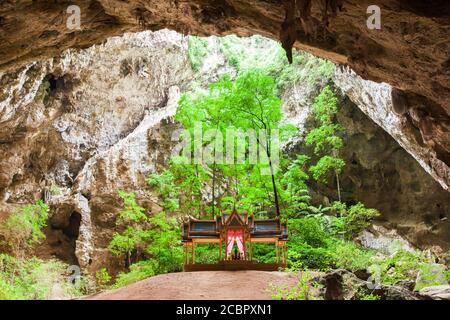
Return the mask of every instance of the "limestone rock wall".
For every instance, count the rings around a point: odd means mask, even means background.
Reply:
[[[116,215],[120,207],[117,190],[121,189],[130,191],[143,190],[139,196],[146,207],[152,210],[158,201],[145,187],[145,177],[162,166],[170,155],[171,131],[165,129],[174,125],[171,119],[175,112],[181,89],[185,90],[210,73],[217,74],[210,70],[196,74],[190,67],[187,56],[187,38],[172,31],[155,33],[147,32],[127,35],[109,40],[106,44],[79,51],[69,50],[60,57],[29,65],[17,71],[0,75],[2,86],[0,105],[0,217],[4,218],[17,206],[43,198],[50,204],[51,210],[46,244],[37,247],[37,254],[46,257],[54,256],[89,269],[99,268],[108,258],[106,247],[114,230]]]

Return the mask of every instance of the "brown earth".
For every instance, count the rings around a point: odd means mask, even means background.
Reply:
[[[102,292],[98,294],[88,297],[89,300],[166,300],[164,299],[176,300],[268,300],[272,299],[272,294],[271,285],[280,286],[286,285],[293,288],[298,282],[298,277],[292,273],[280,272],[248,271],[203,271],[201,272],[187,272],[158,275],[116,290]]]

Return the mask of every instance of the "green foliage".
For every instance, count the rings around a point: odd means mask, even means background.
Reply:
[[[142,230],[137,230],[129,225],[122,233],[114,233],[113,237],[108,247],[111,253],[117,256],[127,253],[131,253],[131,251],[137,248],[139,244],[143,243],[142,235]]]
[[[116,280],[115,286],[118,287],[143,279],[143,278],[157,274],[178,271],[181,269],[182,257],[182,250],[180,236],[180,229],[177,222],[174,218],[170,218],[163,212],[158,213],[149,218],[145,213],[145,210],[137,204],[135,195],[131,193],[118,192],[124,203],[124,208],[120,213],[117,222],[119,226],[125,227],[124,231],[120,233],[115,233],[108,247],[114,255],[119,256],[126,254],[129,264],[131,264],[129,272],[120,273]],[[130,257],[134,251],[139,259],[144,253],[148,258],[146,260],[137,262],[132,264]],[[103,272],[99,276],[106,276]]]
[[[195,71],[199,71],[203,64],[204,59],[208,54],[208,40],[200,37],[193,36],[189,36],[188,43],[188,56],[192,67]]]
[[[176,186],[174,174],[170,170],[166,169],[160,174],[151,174],[147,179],[148,184],[156,189],[158,193],[161,198],[163,207],[166,212],[172,212],[176,211],[179,207],[179,201],[178,197],[179,193],[179,188]]]
[[[42,101],[49,92],[50,86],[50,82],[46,79],[44,78],[39,87],[34,98],[35,103],[36,102],[38,102]]]
[[[289,203],[285,211],[288,217],[298,217],[298,213],[300,213],[308,207],[311,199],[309,195],[307,183],[309,177],[304,170],[305,163],[309,160],[309,157],[304,155],[298,155],[296,159],[292,161],[283,175],[281,182],[284,188],[283,190],[282,197],[285,203]]]
[[[24,259],[20,259],[4,254],[0,254],[0,300],[38,300],[49,299],[54,286],[59,286],[62,290],[63,298],[71,297],[81,295],[81,292],[74,290],[66,281],[62,276],[65,272],[66,266],[62,263],[54,260],[44,261],[35,257]]]
[[[334,93],[329,86],[326,86],[320,93],[316,98],[313,105],[313,111],[317,120],[321,125],[325,125],[330,124],[333,122],[335,116],[338,111],[338,100]]]
[[[447,278],[446,273],[445,266],[432,263],[428,262],[429,263],[421,263],[419,267],[418,275],[418,279],[416,280],[415,291],[419,291],[424,288],[430,286],[434,286],[445,285],[449,282]]]
[[[95,276],[97,283],[98,287],[102,289],[108,287],[108,283],[111,281],[111,277],[109,274],[107,269],[106,268],[102,268],[96,272]]]
[[[330,254],[332,258],[334,266],[338,268],[341,268],[353,271],[360,270],[364,270],[368,268],[372,263],[372,259],[375,253],[370,250],[364,249],[353,242],[349,241],[340,240],[334,239],[333,242],[330,242],[329,249]]]
[[[197,245],[195,251],[195,259],[196,263],[200,263],[211,264],[217,263],[219,260],[219,247],[218,245],[210,244],[200,244],[202,245]]]
[[[176,220],[173,218],[168,218],[164,212],[161,212],[150,218],[151,228],[149,231],[149,240],[150,242],[146,249],[146,252],[151,255],[151,259],[155,262],[155,269],[156,273],[165,273],[169,272],[180,271],[183,258],[183,252],[180,237],[181,232]]]
[[[381,300],[381,297],[377,295],[373,294],[363,294],[359,296],[359,300]]]
[[[253,245],[252,243],[252,248],[253,260],[257,262],[266,263],[275,263],[276,261],[276,256],[275,247],[273,243],[254,243]]]
[[[342,131],[342,127],[337,124],[326,124],[316,128],[312,129],[305,138],[306,145],[315,145],[314,151],[316,154],[320,154],[320,152],[328,150],[340,150],[343,146],[343,142],[341,138],[335,135],[335,132]]]
[[[119,273],[113,286],[115,288],[119,288],[136,282],[152,276],[156,275],[155,268],[155,260],[143,260],[145,261],[140,261],[132,265],[131,266],[129,272],[123,272]]]
[[[240,38],[234,35],[219,38],[220,49],[226,58],[229,64],[236,68],[239,74],[254,70],[276,70],[285,64],[287,65],[284,58],[281,46],[277,43],[268,39],[258,36],[247,38]],[[264,51],[264,55],[260,54]]]
[[[346,223],[350,223],[352,227],[353,220],[346,221],[347,216],[336,217],[325,215],[332,208],[310,208],[311,212],[316,212],[301,218],[288,220],[289,224],[289,240],[287,244],[287,254],[289,266],[298,266],[326,270],[337,267],[352,270],[365,269],[371,265],[374,253],[370,250],[364,249],[358,245],[351,241],[341,239],[341,230],[345,230]],[[343,229],[336,230],[335,225],[342,225]]]
[[[317,181],[326,182],[324,178],[329,172],[335,172],[336,174],[340,174],[345,164],[344,160],[334,157],[327,155],[321,158],[320,158],[316,165],[310,166],[309,170],[312,174],[313,178]]]
[[[442,265],[438,265],[434,263],[434,258],[426,255],[420,252],[412,252],[403,250],[399,250],[388,257],[375,257],[372,264],[368,269],[371,273],[383,283],[393,285],[402,280],[410,280],[415,281],[418,277],[420,280],[416,283],[415,290],[419,290],[427,286],[447,284],[444,273],[446,268]]]
[[[136,201],[136,197],[134,193],[129,193],[122,191],[117,192],[125,205],[119,214],[116,222],[117,226],[126,228],[120,233],[118,232],[114,233],[108,248],[114,255],[119,256],[126,254],[129,256],[133,250],[143,251],[146,245],[148,238],[148,234],[145,228],[148,218],[145,213],[145,209],[139,206]]]
[[[448,280],[446,276],[447,268],[443,265],[434,264],[434,258],[419,252],[411,252],[398,249],[389,256],[378,254],[372,250],[366,249],[351,241],[354,235],[358,234],[362,229],[367,227],[371,219],[379,214],[376,210],[365,208],[361,203],[350,207],[341,203],[334,203],[333,211],[341,216],[332,216],[320,214],[311,215],[296,219],[289,219],[290,238],[287,244],[288,270],[300,270],[304,268],[312,268],[326,271],[330,269],[341,268],[352,271],[363,270],[368,270],[375,279],[379,279],[381,283],[393,285],[402,280],[408,280],[417,281],[415,290],[419,290],[426,286],[446,284]],[[361,295],[360,299],[371,299],[375,297]],[[345,235],[344,240],[341,235]]]
[[[289,64],[284,50],[279,43],[273,41],[259,36],[255,36],[248,38],[241,38],[233,36],[219,38],[220,48],[226,59],[230,65],[234,66],[239,74],[249,72],[256,70],[261,72],[274,78],[276,83],[277,91],[281,95],[289,88],[298,84],[312,86],[327,82],[333,75],[335,71],[335,67],[333,63],[315,57],[307,53],[294,50],[293,55],[293,64]]]
[[[233,128],[245,133],[253,129],[257,134],[264,133],[267,141],[257,139],[256,143],[261,151],[262,156],[272,160],[272,147],[276,148],[274,134],[279,132],[280,140],[285,141],[297,130],[290,125],[282,124],[281,101],[277,95],[277,89],[274,79],[257,70],[253,70],[239,75],[233,82],[229,76],[225,76],[210,86],[208,91],[195,94],[186,94],[181,98],[177,112],[176,118],[191,135],[199,124],[204,132],[212,132],[213,140],[218,136],[223,137],[218,146],[221,152],[227,141],[227,128]],[[179,166],[174,165],[171,169],[176,181],[180,180],[179,189],[186,196],[187,202],[198,206],[199,217],[208,212],[202,198],[200,191],[204,183],[214,186],[226,184],[231,186],[227,193],[220,197],[226,197],[233,196],[237,209],[255,212],[255,207],[263,208],[275,200],[279,186],[278,180],[282,173],[276,174],[275,164],[270,161],[266,164],[253,164],[248,161],[238,164],[223,164],[223,153],[216,164],[217,156],[205,164],[183,164]],[[235,158],[238,149],[249,150],[251,139],[241,139],[231,152]],[[273,173],[275,182],[266,174],[262,174],[263,170]],[[194,154],[194,141],[192,141],[190,154]],[[216,142],[202,146],[216,146]],[[221,199],[215,199],[220,207]],[[229,205],[225,200],[223,206]],[[207,155],[203,154],[203,160]],[[217,190],[213,189],[215,195]]]
[[[295,287],[291,288],[287,286],[271,286],[272,292],[272,299],[275,300],[317,300],[318,298],[313,286],[311,283],[311,276],[309,270],[306,270],[300,273],[299,281]]]
[[[379,216],[380,214],[376,209],[370,208],[366,208],[362,203],[358,203],[349,207],[345,204],[340,202],[333,202],[333,210],[341,217],[338,219],[334,219],[333,224],[336,233],[343,234],[346,239],[351,239],[357,235],[371,224],[373,219]]]
[[[333,262],[331,254],[327,247],[313,247],[307,244],[295,242],[289,245],[287,256],[289,265],[293,265],[298,264],[304,267],[320,270],[326,271],[332,268]]]
[[[320,269],[327,269],[331,263],[331,257],[326,248],[329,239],[329,235],[325,231],[321,223],[321,218],[311,217],[296,219],[290,219],[288,227],[289,227],[290,235],[289,241],[287,244],[287,257],[289,261],[289,264],[294,264],[299,263],[304,267]]]
[[[288,227],[289,227],[291,237],[298,241],[309,245],[316,248],[326,246],[328,236],[324,230],[319,219],[315,217],[306,217],[299,219],[290,219]]]
[[[117,223],[121,225],[126,225],[132,223],[138,223],[146,220],[147,218],[145,213],[145,209],[139,206],[136,201],[136,197],[134,193],[128,193],[123,191],[119,191],[118,193],[124,204],[123,210],[119,214]]]
[[[309,171],[311,172],[314,179],[326,184],[328,174],[333,172],[336,177],[339,199],[340,201],[339,175],[345,165],[344,161],[338,157],[339,150],[343,148],[343,141],[339,135],[344,129],[338,124],[334,123],[338,108],[338,100],[336,96],[329,86],[326,86],[316,98],[313,107],[313,111],[315,118],[319,125],[310,131],[305,138],[306,145],[313,145],[315,154],[320,157],[316,164],[310,167]]]
[[[11,214],[0,228],[0,234],[2,234],[5,239],[6,245],[17,255],[23,255],[25,251],[41,241],[45,236],[41,229],[45,227],[48,216],[48,207],[41,199],[33,205],[26,205],[21,207]]]

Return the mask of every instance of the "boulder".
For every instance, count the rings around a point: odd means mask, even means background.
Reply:
[[[347,270],[341,269],[337,269],[325,274],[318,282],[324,287],[323,296],[325,300],[359,300],[364,294],[372,294],[380,296],[381,299],[386,300],[417,300],[426,299],[426,297],[417,294],[399,285],[394,286],[379,284],[359,279],[355,274]]]
[[[441,285],[439,286],[434,286],[426,287],[420,290],[419,293],[421,296],[435,300],[450,300],[450,285]]]

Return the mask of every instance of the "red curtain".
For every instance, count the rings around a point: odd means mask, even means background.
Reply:
[[[241,257],[245,260],[245,250],[244,237],[244,233],[242,229],[235,229],[237,230],[230,229],[227,233],[227,237],[226,254],[227,258],[229,258],[231,254],[234,243],[236,242],[238,248],[240,252]]]

